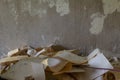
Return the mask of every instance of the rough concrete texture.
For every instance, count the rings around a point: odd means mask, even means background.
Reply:
[[[52,0],[53,4],[51,3],[49,7],[48,5],[48,1],[50,0],[44,0],[43,1],[47,1],[43,3],[39,3],[36,1],[42,1],[42,0],[0,0],[0,53],[3,54],[12,49],[25,45],[30,45],[34,47],[42,46],[46,46],[52,43],[54,43],[62,45],[71,49],[76,48],[80,48],[82,52],[87,53],[91,52],[93,49],[98,48],[102,49],[102,50],[108,52],[105,54],[112,54],[110,53],[117,55],[120,53],[120,21],[120,12],[116,11],[116,10],[113,12],[109,14],[103,13],[105,12],[104,7],[103,1],[101,0],[57,0],[56,5],[55,4],[54,0]],[[92,15],[97,13],[101,14],[97,17],[101,17],[105,16],[103,20],[102,25],[99,21],[101,22],[101,18],[97,18],[98,22],[97,22],[91,23],[93,22],[93,18],[91,18]],[[91,27],[94,27],[92,31],[96,30],[100,31],[96,33],[92,32],[90,32]],[[98,30],[97,26],[98,25],[94,23],[99,23],[97,24],[102,27]],[[62,8],[59,9],[63,3]],[[62,1],[62,3],[58,2]],[[110,11],[105,11],[108,12]]]

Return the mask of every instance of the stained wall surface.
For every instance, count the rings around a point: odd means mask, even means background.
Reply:
[[[119,55],[120,51],[120,1],[118,0],[0,0],[0,52],[2,55],[8,51],[21,46],[25,45],[29,45],[35,47],[42,46],[46,46],[52,43],[59,44],[71,49],[76,48],[82,49],[81,50],[81,52],[88,53],[92,51],[92,50],[96,48],[100,48],[101,50],[105,51],[105,54],[111,54]]]

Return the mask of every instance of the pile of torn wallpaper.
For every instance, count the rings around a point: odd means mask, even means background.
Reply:
[[[96,49],[87,56],[83,56],[80,54],[80,50],[77,49],[69,50],[61,46],[55,45],[49,45],[51,46],[35,48],[28,46],[23,46],[25,47],[15,49],[11,51],[9,51],[7,55],[0,59],[0,75],[1,79],[0,80],[120,80],[119,59],[116,57],[110,58],[106,58],[103,53],[101,53],[99,49]],[[3,78],[5,79],[2,79]]]

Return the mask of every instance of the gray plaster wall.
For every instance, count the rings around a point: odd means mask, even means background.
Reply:
[[[66,12],[64,11],[61,13],[56,9],[58,4],[51,7],[47,5],[50,3],[46,1],[48,0],[42,0],[47,2],[39,3],[37,2],[41,0],[0,0],[0,52],[2,55],[8,51],[21,46],[25,45],[29,45],[34,47],[45,46],[46,46],[52,43],[59,44],[71,49],[76,48],[80,48],[82,52],[87,53],[91,52],[92,50],[96,48],[100,48],[101,50],[106,51],[105,54],[111,54],[119,55],[120,51],[120,13],[114,5],[115,9],[111,8],[111,5],[110,5],[107,10],[105,4],[106,5],[103,1],[106,1],[104,0],[60,0],[67,6],[58,6],[62,9],[69,10]],[[108,2],[108,6],[110,1],[113,3],[112,1],[116,1],[117,0],[106,0]],[[93,18],[91,18],[92,14],[96,19],[93,23]],[[110,12],[105,11],[110,9],[109,8],[110,7],[111,12]],[[54,1],[58,1],[56,0],[51,0]],[[95,27],[92,29],[90,28]],[[31,4],[28,3],[31,2]],[[99,22],[94,22],[97,21]]]

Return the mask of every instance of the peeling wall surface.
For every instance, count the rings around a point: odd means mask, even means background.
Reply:
[[[18,47],[20,47],[24,45],[29,45],[34,47],[45,46],[46,46],[53,43],[55,44],[59,44],[71,49],[76,48],[80,48],[83,53],[87,53],[91,52],[94,48],[99,48],[104,51],[107,55],[116,54],[114,55],[118,56],[120,52],[120,4],[120,0],[0,0],[0,51],[1,55],[8,52],[8,51]]]

